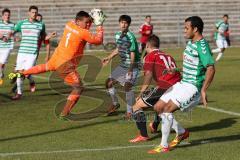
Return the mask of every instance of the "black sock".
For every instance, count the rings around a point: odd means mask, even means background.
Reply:
[[[137,127],[140,131],[141,136],[148,137],[146,123],[146,119],[145,115],[143,111],[138,111],[134,113],[134,116],[133,116],[136,122]]]
[[[159,123],[160,125],[161,118],[159,117],[157,112],[156,111],[153,124],[153,128],[157,130]]]

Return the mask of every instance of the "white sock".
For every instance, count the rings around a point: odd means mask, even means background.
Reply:
[[[132,90],[127,92],[126,91],[126,96],[127,110],[128,113],[132,113],[132,106],[134,105],[135,101],[135,96],[133,91]]]
[[[22,78],[17,78],[16,82],[17,84],[17,94],[22,94],[22,88],[23,82]]]
[[[29,75],[28,77],[30,85],[32,83],[36,83],[35,82],[32,75]]]
[[[219,48],[215,48],[217,49],[213,49],[212,52],[213,53],[217,53],[221,52],[221,49]]]
[[[112,100],[113,105],[115,105],[119,103],[118,100],[117,96],[116,95],[116,89],[113,87],[108,89],[108,93],[109,93]]]
[[[173,120],[172,127],[175,131],[177,135],[180,135],[184,133],[185,131],[185,129],[178,123],[174,117],[173,116]]]
[[[216,59],[216,61],[219,61],[223,55],[223,53],[221,52],[219,53],[218,54],[218,55]]]
[[[173,114],[171,113],[163,113],[161,114],[162,122],[161,120],[162,124],[161,128],[162,136],[161,143],[160,145],[166,148],[168,147],[168,139],[172,125],[173,121]]]

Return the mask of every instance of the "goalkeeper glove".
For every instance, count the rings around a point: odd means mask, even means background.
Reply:
[[[106,16],[103,12],[102,10],[98,9],[92,9],[89,14],[93,20],[93,23],[98,26],[103,24],[103,23],[105,20]]]

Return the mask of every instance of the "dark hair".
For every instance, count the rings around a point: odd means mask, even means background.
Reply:
[[[224,17],[229,18],[228,14],[224,14],[223,17],[224,19]]]
[[[39,13],[36,15],[41,17],[43,16]]]
[[[75,20],[82,20],[83,18],[84,17],[89,18],[90,16],[87,12],[83,11],[79,11],[76,15]]]
[[[148,43],[152,46],[151,47],[159,48],[160,46],[160,41],[159,37],[153,34],[154,35],[152,35],[148,38],[147,43]]]
[[[127,15],[121,15],[119,18],[119,22],[124,21],[126,21],[130,26],[131,22],[131,17]]]
[[[198,30],[200,34],[202,34],[204,26],[204,24],[201,18],[197,16],[193,16],[191,17],[187,17],[189,18],[185,19],[185,22],[191,22],[191,27],[194,28],[196,27]]]
[[[3,16],[5,12],[9,13],[10,14],[11,13],[9,9],[7,8],[6,8],[2,10],[2,14]]]
[[[30,12],[33,8],[34,9],[38,11],[38,7],[36,6],[30,6],[29,9]]]
[[[145,19],[146,18],[151,18],[151,15],[146,15]]]

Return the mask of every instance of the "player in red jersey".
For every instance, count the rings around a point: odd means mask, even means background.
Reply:
[[[177,67],[174,59],[169,55],[159,50],[160,42],[159,38],[155,35],[151,35],[148,40],[146,46],[147,55],[146,55],[143,68],[144,70],[144,82],[141,88],[140,94],[138,97],[136,102],[133,107],[133,117],[136,122],[137,127],[140,131],[140,135],[135,138],[130,140],[129,142],[134,143],[148,140],[149,138],[147,133],[146,122],[146,118],[144,113],[142,109],[149,107],[153,107],[154,105],[159,99],[164,92],[170,87],[181,80],[181,75],[179,71],[177,71]],[[150,89],[148,89],[152,79],[157,83],[157,87]],[[158,123],[155,127],[157,127]]]
[[[141,33],[140,41],[141,45],[141,49],[140,51],[143,55],[143,52],[146,46],[146,43],[150,35],[152,35],[153,31],[153,25],[151,23],[151,16],[149,15],[148,14],[145,18],[145,23],[141,25],[141,26],[139,30],[140,35]],[[145,55],[143,56],[146,56],[146,52]]]

